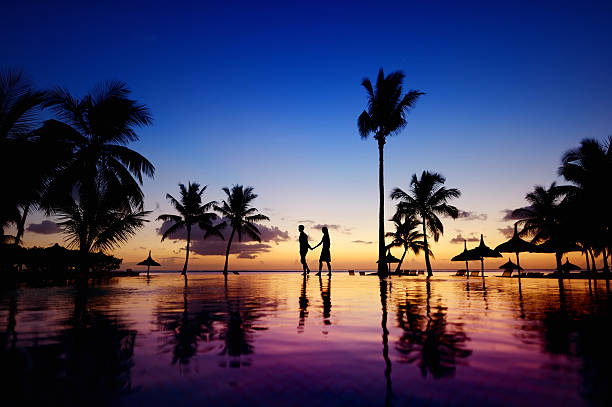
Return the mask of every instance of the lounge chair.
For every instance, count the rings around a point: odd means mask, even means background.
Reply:
[[[348,270],[348,274],[352,276],[356,275],[355,274],[355,271],[353,270]]]
[[[507,270],[503,272],[501,276],[498,277],[511,277],[512,273],[512,271],[511,270]]]
[[[529,277],[543,277],[544,273],[540,272],[528,272],[524,274],[526,275],[524,276]]]
[[[410,276],[415,276],[417,275],[417,271],[415,270],[407,270],[407,275]]]
[[[456,276],[465,276],[466,272],[466,270],[458,270],[455,275]]]
[[[420,275],[424,275],[424,270],[418,270],[417,274]]]
[[[470,277],[479,277],[480,271],[471,271],[470,273]]]
[[[364,271],[359,271],[359,275],[361,276],[365,276],[366,274],[366,272]]]

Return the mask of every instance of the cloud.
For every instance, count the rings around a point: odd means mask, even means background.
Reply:
[[[458,235],[450,240],[450,243],[456,244],[459,243],[463,243],[464,241],[471,242],[479,242],[479,238],[475,236],[471,236],[467,237],[462,236],[460,232]]]
[[[514,210],[510,209],[505,209],[501,211],[503,214],[503,218],[502,216],[501,221],[510,221],[519,220],[523,217],[513,215]],[[529,207],[524,207],[519,209],[531,210],[532,208],[528,206]]]
[[[487,214],[482,213],[478,213],[471,211],[464,211],[460,210],[459,213],[458,218],[464,220],[479,220],[484,221],[488,218]]]
[[[311,227],[314,229],[316,229],[321,230],[325,225],[329,230],[333,230],[346,234],[351,234],[351,230],[354,228],[348,227],[343,227],[342,225],[334,224],[316,224]]]
[[[357,240],[353,240],[352,243],[361,244],[372,244],[375,242],[371,241]]]
[[[55,222],[47,220],[43,220],[40,224],[32,223],[28,226],[26,230],[35,233],[48,235],[49,234],[59,233],[60,229]]]
[[[304,220],[298,220],[297,223],[300,224],[314,224],[315,222],[311,220],[307,220],[308,219]]]
[[[256,225],[260,232],[261,242],[257,242],[243,234],[241,242],[235,234],[230,250],[230,254],[237,254],[239,258],[254,259],[258,254],[270,251],[272,247],[270,243],[280,244],[279,243],[290,239],[289,233],[280,229],[276,226],[269,227],[262,225]],[[194,253],[202,255],[225,255],[227,243],[232,230],[228,226],[221,231],[226,240],[215,237],[211,237],[205,240],[203,239],[204,233],[196,224],[192,229],[191,249]],[[174,241],[182,240],[186,241],[186,230],[183,230],[168,238]],[[157,234],[162,235],[169,227],[172,222],[164,222],[161,227],[157,229]]]
[[[509,226],[504,228],[499,228],[497,229],[503,236],[507,238],[511,238],[513,235],[514,231],[514,227],[513,226]]]

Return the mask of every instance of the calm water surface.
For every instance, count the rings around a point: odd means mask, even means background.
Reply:
[[[386,280],[368,276],[349,276],[345,273],[305,279],[297,273],[246,273],[230,277],[226,290],[221,274],[193,273],[186,285],[177,273],[91,282],[80,286],[33,288],[0,289],[0,359],[4,377],[0,389],[8,405],[29,402],[48,406],[93,405],[149,406],[154,405],[260,405],[264,406],[339,405],[362,406],[405,405],[610,405],[611,353],[610,346],[610,287],[604,282],[540,280],[523,280],[519,293],[518,281],[493,277],[466,279],[439,274],[428,283],[423,277],[392,277]]]

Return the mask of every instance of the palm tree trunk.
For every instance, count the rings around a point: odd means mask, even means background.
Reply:
[[[587,272],[591,272],[589,258],[588,249],[585,249],[585,254],[584,252],[586,259],[586,264]]]
[[[589,248],[588,251],[590,253],[591,259],[592,272],[596,273],[597,271],[595,260],[595,258],[593,252],[591,248]]]
[[[232,241],[234,236],[235,230],[235,228],[232,228],[232,231],[229,238],[226,250],[225,261],[224,270],[223,272],[226,277],[227,277],[228,265],[228,259]]]
[[[387,275],[387,266],[385,260],[385,245],[384,234],[385,236],[384,227],[384,180],[384,164],[383,152],[385,141],[383,137],[378,138],[379,158],[379,230],[378,271],[379,275]]]
[[[187,273],[186,275],[188,264],[189,254],[190,248],[190,244],[191,226],[187,224],[187,235],[186,254],[186,258],[183,269],[181,274],[187,278]]]
[[[396,272],[399,272],[400,269],[404,259],[407,252],[407,247],[404,247],[404,251],[399,263],[398,264],[396,270]]]
[[[564,253],[559,252],[555,253],[555,254],[557,269],[557,270],[560,274],[562,271],[562,263],[561,261],[563,254]]]
[[[607,257],[607,252],[605,246],[602,248],[603,264],[603,270],[604,272],[608,272],[610,271],[609,269]]]
[[[433,276],[432,270],[429,258],[429,253],[427,240],[426,225],[426,221],[424,217],[423,220],[423,228],[425,252],[425,259],[427,271],[427,275],[428,277]]]
[[[15,244],[18,245],[22,238],[24,234],[26,218],[27,218],[31,204],[30,205],[29,201],[23,209],[23,212],[20,218],[19,222],[17,226],[17,231],[15,239]]]

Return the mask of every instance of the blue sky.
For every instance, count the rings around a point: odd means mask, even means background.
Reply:
[[[602,139],[612,133],[612,46],[612,3],[560,2],[376,2],[344,2],[285,2],[281,3],[199,2],[106,2],[94,7],[82,2],[22,2],[4,6],[0,22],[1,66],[21,67],[38,87],[62,86],[81,96],[101,80],[118,79],[127,82],[137,100],[150,106],[155,124],[140,131],[141,141],[132,146],[151,160],[158,170],[155,179],[144,184],[149,209],[169,210],[164,198],[166,192],[176,193],[176,183],[192,180],[209,185],[212,200],[221,198],[220,187],[236,183],[253,185],[260,196],[256,206],[267,209],[273,224],[295,235],[294,223],[303,218],[320,223],[341,224],[352,231],[344,236],[348,254],[350,241],[376,239],[377,157],[375,142],[360,140],[355,122],[367,99],[360,83],[364,76],[374,79],[380,66],[387,72],[400,69],[406,73],[405,86],[426,92],[410,115],[408,127],[385,146],[386,190],[399,186],[407,188],[410,175],[425,169],[443,172],[449,185],[462,189],[463,197],[455,203],[463,209],[487,215],[487,222],[449,222],[444,239],[449,240],[460,230],[499,240],[501,210],[523,205],[523,196],[536,184],[548,184],[555,180],[561,154],[586,137]],[[153,242],[156,225],[154,221],[141,233]]]

